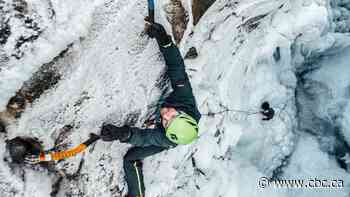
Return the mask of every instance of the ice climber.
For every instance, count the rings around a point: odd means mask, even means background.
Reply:
[[[124,164],[125,176],[128,187],[129,197],[145,197],[145,189],[142,170],[142,160],[147,157],[168,149],[176,147],[178,145],[188,144],[194,141],[198,135],[198,123],[201,115],[197,107],[188,76],[185,70],[184,61],[177,47],[172,41],[171,37],[167,34],[163,26],[157,23],[147,24],[146,25],[148,35],[152,38],[156,38],[160,50],[164,57],[166,65],[166,73],[170,80],[171,84],[173,90],[169,96],[163,99],[159,107],[160,118],[156,122],[156,128],[141,128],[131,127],[127,125],[120,127],[109,124],[103,124],[101,131],[101,136],[102,140],[107,141],[119,140],[120,142],[132,144],[134,147],[130,149],[124,157]]]

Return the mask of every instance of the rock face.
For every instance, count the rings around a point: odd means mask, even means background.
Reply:
[[[6,133],[6,128],[3,122],[1,120],[0,122],[0,133]]]
[[[188,21],[188,14],[186,10],[184,8],[182,4],[181,0],[171,0],[169,4],[166,6],[167,18],[172,27],[172,30],[174,38],[176,42],[176,43],[180,43],[180,42],[183,37],[185,31],[187,27]]]
[[[196,25],[199,21],[200,19],[206,11],[215,1],[216,0],[193,0],[192,3],[192,8],[193,20],[193,24]]]
[[[39,143],[37,139],[30,138],[24,137],[17,137],[15,138],[7,141],[7,148],[8,150],[13,163],[22,164],[24,163],[25,156],[32,155],[39,155],[42,150],[41,144]]]
[[[184,58],[187,59],[196,59],[194,58],[198,57],[198,53],[196,48],[195,47],[191,47],[187,53],[186,54]]]
[[[59,62],[65,55],[68,52],[69,48],[67,49],[63,51],[56,57],[52,61],[41,66],[38,71],[34,73],[30,79],[24,82],[23,86],[17,91],[15,96],[11,97],[7,105],[7,111],[11,116],[18,119],[25,110],[27,106],[31,104],[37,99],[39,99],[42,94],[55,86],[61,78],[62,67],[61,69]]]

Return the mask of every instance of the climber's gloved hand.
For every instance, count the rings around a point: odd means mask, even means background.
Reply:
[[[99,135],[92,133],[89,134],[89,139],[82,144],[86,144],[84,145],[88,146],[94,143],[100,139],[101,139],[101,135],[100,137]]]
[[[132,132],[131,134],[131,130],[129,126],[118,127],[111,124],[105,124],[102,126],[101,133],[101,139],[104,141],[109,141],[118,140],[121,142],[126,142],[130,139]]]
[[[25,157],[25,163],[32,164],[37,164],[41,162],[47,162],[52,161],[52,159],[51,155],[47,153],[48,154],[43,153],[39,155],[29,155]]]
[[[147,18],[145,19],[146,23],[146,31],[148,35],[152,38],[156,38],[156,39],[160,46],[165,47],[169,46],[172,44],[172,40],[170,36],[167,33],[165,29],[161,24],[157,23],[151,23],[147,21]]]

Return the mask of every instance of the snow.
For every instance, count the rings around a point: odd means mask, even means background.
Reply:
[[[18,195],[23,195],[24,191],[23,190],[24,184],[22,180],[11,173],[9,166],[2,160],[0,162],[0,170],[1,168],[0,177],[0,189],[2,196],[6,197],[10,197]],[[5,148],[5,143],[1,138],[1,144],[0,142],[1,150],[0,148],[2,157],[3,156],[6,149]]]
[[[0,89],[2,93],[0,97],[0,110],[4,110],[8,100],[12,97],[17,89],[19,89],[24,81],[29,79],[32,74],[43,64],[49,62],[70,44],[77,41],[88,33],[88,29],[91,24],[92,16],[96,6],[100,3],[99,0],[91,1],[82,0],[71,2],[51,1],[50,5],[45,1],[28,1],[29,13],[29,17],[37,18],[43,31],[42,35],[33,43],[26,46],[25,49],[25,54],[22,59],[11,58],[6,64],[6,68],[1,65],[2,69],[0,73]],[[11,57],[18,38],[22,35],[26,36],[29,32],[17,18],[11,17],[10,24],[13,32],[6,43],[3,47],[4,54]],[[47,9],[48,6],[55,11],[54,19],[50,19],[50,9]]]
[[[185,61],[200,111],[204,114],[230,109],[232,111],[210,116],[204,115],[200,122],[200,137],[195,143],[165,151],[144,160],[144,173],[146,188],[146,196],[162,196],[173,197],[182,196],[221,197],[256,196],[284,197],[301,196],[347,196],[350,188],[336,190],[284,189],[258,189],[258,179],[262,177],[291,178],[329,177],[348,180],[348,172],[338,166],[330,150],[325,150],[322,138],[333,139],[332,133],[328,135],[318,131],[311,120],[317,113],[319,117],[340,116],[332,125],[340,127],[345,139],[349,143],[350,108],[348,104],[350,82],[348,78],[349,35],[345,33],[335,33],[332,18],[339,15],[339,10],[328,5],[328,1],[320,0],[271,1],[267,0],[243,1],[217,0],[196,26],[192,26],[191,18],[180,47],[183,55],[192,47],[196,47],[199,54],[197,58]],[[126,123],[141,127],[165,87],[158,88],[164,68],[164,63],[154,40],[150,39],[142,32],[147,8],[146,1],[91,1],[80,0],[72,2],[51,1],[52,6],[43,1],[28,1],[32,10],[41,18],[40,26],[46,30],[30,45],[22,59],[11,58],[0,70],[0,106],[3,110],[8,100],[19,88],[42,64],[50,61],[70,44],[74,43],[69,54],[58,62],[62,69],[63,77],[55,87],[46,92],[27,109],[19,120],[9,126],[8,140],[19,135],[39,138],[47,149],[53,147],[62,127],[70,123],[74,128],[65,140],[70,148],[87,139],[90,132],[98,133],[103,122],[107,122],[122,125]],[[123,169],[123,156],[131,146],[117,142],[110,143],[98,142],[94,148],[81,155],[58,163],[55,168],[63,171],[68,175],[74,175],[82,167],[77,178],[64,178],[58,196],[121,196],[127,192]],[[52,172],[24,167],[24,182],[20,172],[11,173],[13,169],[22,169],[17,167],[9,167],[8,163],[0,159],[0,175],[6,181],[0,181],[1,196],[48,196],[58,175]],[[305,75],[306,81],[316,81],[328,90],[325,95],[313,82],[308,90],[319,99],[310,101],[296,94],[301,82],[300,72],[310,68],[317,68]],[[268,101],[276,111],[275,119],[267,122],[262,121],[258,111],[263,101]],[[169,1],[156,1],[156,20],[164,24],[170,33],[171,26],[167,23],[164,5]],[[12,34],[3,49],[10,55],[18,35]],[[47,6],[56,11],[55,19],[50,19]],[[191,1],[183,1],[185,9],[190,13]],[[0,140],[1,154],[5,156],[3,136]],[[17,33],[21,34],[21,24],[12,24]],[[313,129],[312,136],[305,131],[307,127]]]

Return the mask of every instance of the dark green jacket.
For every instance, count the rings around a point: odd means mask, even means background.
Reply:
[[[174,44],[170,44],[172,45],[166,48],[160,46],[160,50],[164,57],[167,68],[166,73],[170,79],[171,85],[173,90],[168,97],[165,98],[163,103],[162,103],[161,107],[174,107],[176,110],[185,112],[192,117],[198,122],[200,121],[201,115],[197,107],[194,95],[193,94],[191,85],[187,74],[185,70],[184,62],[179,50]],[[148,146],[152,145],[166,147],[170,147],[175,145],[165,137],[165,130],[161,124],[157,124],[157,127],[153,129],[148,129],[132,128],[132,136],[130,140],[130,143],[136,146]]]
[[[192,117],[198,122],[201,116],[196,104],[195,98],[193,94],[191,85],[187,74],[185,70],[185,67],[183,59],[177,47],[173,43],[170,47],[166,48],[160,47],[160,49],[164,57],[166,63],[167,69],[166,73],[170,79],[171,85],[173,90],[171,94],[167,97],[161,107],[174,107],[176,110],[185,112]]]

